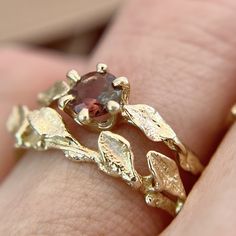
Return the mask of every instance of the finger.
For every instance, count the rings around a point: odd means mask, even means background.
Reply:
[[[190,1],[166,2],[151,1],[143,6],[143,1],[130,1],[126,9],[121,13],[120,20],[115,24],[110,37],[104,41],[102,48],[98,50],[91,65],[98,61],[103,61],[109,64],[115,74],[123,73],[131,79],[136,78],[135,83],[131,81],[133,88],[132,92],[135,103],[139,102],[147,103],[160,108],[159,110],[180,135],[200,156],[207,157],[210,151],[207,147],[213,144],[220,130],[217,126],[223,123],[223,115],[233,100],[232,83],[234,69],[232,62],[228,58],[234,58],[233,43],[229,40],[234,31],[234,15],[228,5],[235,2],[228,0],[222,3],[222,9],[218,7],[216,0],[212,4],[208,2]],[[168,221],[159,211],[146,207],[142,197],[138,194],[131,191],[126,185],[99,173],[92,165],[78,165],[74,163],[66,164],[65,160],[59,158],[55,165],[52,154],[46,154],[44,166],[37,165],[43,176],[37,177],[31,172],[30,176],[25,174],[24,165],[33,166],[35,159],[31,154],[32,159],[28,156],[29,161],[21,164],[1,190],[10,193],[7,186],[13,186],[22,175],[37,185],[34,189],[28,181],[23,182],[24,189],[31,189],[29,199],[19,194],[15,200],[21,207],[17,214],[10,208],[5,216],[9,222],[15,224],[15,228],[26,234],[32,230],[35,232],[43,228],[48,231],[52,232],[65,230],[75,234],[96,234],[115,235],[119,234],[134,235],[153,235],[161,231]],[[31,218],[23,213],[28,209],[32,209],[35,205]],[[20,228],[20,224],[26,222],[26,218],[30,224],[28,228]],[[43,192],[44,197],[34,202],[35,196]],[[51,181],[47,181],[46,171],[49,166]],[[84,219],[94,222],[89,229]],[[52,212],[60,214],[60,218],[52,218]],[[43,219],[47,219],[43,227],[34,222],[45,222]],[[2,227],[4,233],[8,230],[5,223]],[[218,34],[226,39],[227,43],[223,42]],[[9,206],[8,198],[2,203]],[[63,192],[57,184],[63,184]],[[70,177],[64,173],[67,168]],[[152,82],[151,78],[156,78],[156,83]],[[213,34],[204,33],[206,29]],[[59,199],[57,189],[61,190]],[[136,37],[127,32],[134,32]],[[140,28],[142,33],[136,34]],[[206,109],[212,106],[212,110]],[[224,98],[225,102],[219,101]],[[131,14],[133,18],[129,21]],[[49,164],[51,159],[53,164]],[[42,215],[42,205],[44,210]],[[161,7],[162,11],[157,10]]]
[[[236,136],[236,123],[229,132],[213,157],[203,176],[202,177],[191,193],[185,206],[181,213],[173,223],[162,235],[189,235],[193,236],[202,235],[235,235],[235,218],[236,204],[235,199],[236,191],[235,184],[236,174],[235,170],[236,162],[236,148],[235,144]]]
[[[127,76],[131,82],[131,102],[136,103],[147,103],[153,105],[171,125],[186,144],[197,153],[200,158],[206,163],[210,156],[223,130],[226,115],[235,99],[235,61],[236,53],[234,49],[236,45],[235,36],[236,28],[234,22],[236,13],[232,10],[236,7],[234,0],[188,1],[184,0],[176,1],[160,1],[150,0],[144,4],[141,0],[130,4],[119,19],[111,29],[108,36],[102,42],[91,63],[92,65],[99,60],[107,63],[115,74]]]
[[[162,219],[154,218],[156,209],[147,207],[143,204],[139,204],[143,201],[143,197],[126,185],[120,181],[100,173],[95,165],[85,164],[78,164],[67,160],[57,152],[53,152],[39,153],[29,153],[14,169],[10,175],[3,183],[0,189],[0,214],[1,218],[0,227],[0,235],[28,235],[26,234],[34,235],[38,234],[45,235],[123,235],[135,235],[135,231],[142,235],[152,235],[151,232],[157,232],[156,228],[163,228]],[[153,218],[154,222],[152,220],[146,221],[145,216]],[[167,221],[169,217],[165,215],[164,218]]]
[[[40,91],[44,90],[55,81],[59,79],[64,79],[65,72],[72,66],[82,66],[83,62],[75,59],[62,60],[61,56],[58,54],[41,50],[41,51],[33,49],[16,47],[14,48],[0,48],[0,71],[2,84],[0,87],[0,105],[1,109],[0,130],[0,141],[1,139],[0,148],[1,152],[0,159],[0,181],[7,174],[14,165],[17,159],[13,153],[13,143],[11,138],[6,131],[6,121],[13,105],[22,104],[28,104],[30,108],[35,105],[36,101],[35,98]]]

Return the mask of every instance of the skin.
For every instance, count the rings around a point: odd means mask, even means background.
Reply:
[[[0,50],[0,73],[5,85],[0,87],[1,116],[0,125],[1,144],[0,173],[2,182],[0,186],[0,235],[155,235],[160,234],[167,235],[235,235],[234,218],[236,207],[235,199],[236,157],[236,125],[232,126],[223,139],[226,118],[231,107],[236,100],[235,86],[236,32],[236,2],[232,0],[208,0],[204,1],[184,0],[175,1],[131,0],[124,5],[102,40],[89,58],[72,58],[34,49],[5,47]],[[123,182],[100,173],[94,165],[73,163],[65,159],[60,152],[27,152],[21,160],[16,163],[12,149],[12,142],[5,130],[5,123],[12,106],[17,102],[33,108],[36,94],[45,89],[54,81],[62,79],[68,69],[76,68],[81,74],[93,70],[97,62],[106,62],[114,75],[128,77],[132,87],[131,103],[145,103],[154,106],[174,129],[180,137],[199,157],[203,163],[208,164],[203,174],[195,184],[181,213],[173,220],[163,211],[146,206],[142,195],[132,190]],[[144,157],[146,151],[153,148],[153,144],[149,142],[141,136],[138,140],[133,140],[134,135],[141,135],[136,130],[129,127],[120,127],[119,132],[131,141],[136,157]],[[80,128],[78,132],[80,138],[86,145],[95,146],[97,141],[97,134],[90,134]],[[136,158],[135,163],[140,171],[146,171],[146,158]],[[190,176],[186,174],[184,181],[189,183]],[[139,148],[146,145],[145,150]]]

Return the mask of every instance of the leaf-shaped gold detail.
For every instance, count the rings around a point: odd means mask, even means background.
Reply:
[[[124,108],[123,116],[127,118],[128,122],[132,123],[142,130],[143,132],[150,140],[158,142],[162,141],[172,150],[176,152],[179,158],[180,165],[184,170],[189,171],[194,174],[198,174],[202,172],[203,168],[202,164],[200,162],[196,156],[191,152],[182,144],[173,130],[164,120],[155,109],[147,105],[141,104],[136,105],[124,105],[123,110]]]
[[[48,106],[54,101],[67,94],[70,89],[70,86],[64,81],[61,81],[57,82],[50,88],[46,91],[38,95],[38,100],[40,104],[44,106]]]
[[[119,135],[113,133],[109,131],[102,131],[99,137],[98,144],[99,150],[102,156],[102,162],[100,166],[101,170],[105,171],[108,174],[114,176],[119,176],[123,179],[129,184],[136,188],[139,188],[141,184],[141,179],[140,177],[134,168],[133,158],[133,154],[131,150],[129,142],[125,139]]]
[[[8,119],[7,124],[7,129],[14,134],[16,141],[15,145],[16,147],[27,148],[33,147],[38,140],[37,137],[35,137],[31,135],[31,131],[29,128],[29,123],[27,117],[30,112],[26,106],[15,106],[12,111]]]
[[[156,190],[159,191],[165,191],[178,197],[183,200],[184,200],[186,199],[186,195],[182,181],[180,177],[177,165],[173,160],[162,154],[154,151],[149,151],[147,155],[148,165],[151,172],[154,178],[155,186]]]
[[[40,147],[46,149],[50,148],[59,149],[63,150],[66,156],[71,159],[77,161],[92,161],[99,162],[100,156],[98,153],[83,146],[75,139],[69,134],[60,115],[53,109],[48,107],[44,107],[39,110],[32,111],[28,116],[29,123],[31,127],[41,138],[40,142],[38,144],[38,149],[40,145]]]
[[[43,135],[48,137],[59,136],[63,137],[70,136],[70,135],[66,130],[65,126],[60,115],[53,109],[48,107],[44,107],[39,110],[32,111],[29,115],[28,118],[30,124],[37,133],[42,136]]]
[[[14,106],[7,122],[7,128],[9,132],[16,133],[23,124],[23,123],[27,121],[27,116],[29,112],[28,108],[25,106]]]
[[[141,104],[137,104],[139,105],[124,105],[123,110],[124,108],[124,112],[123,115],[128,118],[130,122],[138,127],[145,133],[147,137],[153,141],[164,141],[170,139],[175,139],[176,135],[174,131],[171,128],[163,119],[157,111],[153,108],[147,105]]]

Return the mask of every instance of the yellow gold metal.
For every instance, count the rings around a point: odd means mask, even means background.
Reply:
[[[23,135],[27,130],[28,126],[28,123],[27,116],[29,113],[29,111],[27,107],[25,106],[14,106],[13,109],[7,122],[7,129],[14,134],[15,138],[15,147],[26,147],[30,146],[28,145],[26,140]]]
[[[87,108],[83,108],[79,113],[77,117],[76,116],[75,120],[79,121],[77,122],[83,125],[84,124],[88,124],[90,122],[89,111]]]
[[[225,124],[225,129],[227,130],[233,125],[236,120],[236,104],[234,105],[233,105],[226,119]]]
[[[182,144],[173,130],[164,120],[157,111],[153,108],[147,105],[141,104],[136,105],[125,105],[123,108],[123,116],[128,120],[126,121],[136,126],[141,129],[146,136],[151,140],[155,142],[163,142],[172,150],[176,152],[179,158],[179,162],[181,166],[184,170],[192,172],[193,174],[197,174],[201,173],[203,169],[202,165],[196,156],[191,152]]]
[[[183,207],[184,203],[185,202],[181,201],[178,200],[176,204],[175,211],[176,216],[181,210]]]
[[[73,84],[72,85],[76,83],[80,80],[80,77],[77,71],[73,69],[69,71],[66,76],[67,76],[68,80],[69,80],[69,84]]]
[[[70,86],[64,81],[60,81],[62,82],[57,82],[50,88],[46,91],[38,95],[38,101],[41,105],[46,106],[52,105],[51,104],[52,102],[67,94],[70,89]]]
[[[230,114],[228,115],[226,123],[227,127],[227,128],[233,124],[235,122],[236,118],[236,103],[231,109]]]
[[[105,73],[107,71],[108,67],[106,64],[102,63],[98,63],[96,67],[97,68],[97,72],[101,73]]]
[[[95,163],[101,171],[111,176],[120,178],[133,188],[144,194],[146,203],[150,206],[160,208],[174,216],[181,210],[186,199],[186,193],[179,172],[178,166],[176,162],[163,154],[153,150],[149,151],[146,156],[149,170],[149,175],[143,176],[137,172],[134,163],[134,157],[130,143],[123,137],[110,131],[115,124],[118,118],[137,127],[153,142],[162,142],[171,150],[175,152],[178,158],[178,163],[181,168],[194,174],[199,174],[203,171],[203,166],[197,158],[179,139],[173,129],[169,126],[155,109],[147,105],[143,104],[132,105],[128,104],[130,86],[127,78],[123,77],[119,77],[112,82],[114,86],[120,86],[122,90],[121,102],[119,103],[111,99],[105,106],[110,115],[107,120],[102,122],[91,120],[88,108],[84,108],[73,118],[77,123],[83,126],[99,131],[98,146],[97,150],[93,150],[83,145],[69,133],[60,114],[54,109],[49,106],[56,100],[59,108],[63,110],[68,102],[75,98],[68,92],[80,78],[77,72],[73,70],[66,74],[70,82],[58,82],[47,91],[39,95],[40,103],[45,106],[37,110],[31,111],[25,106],[14,107],[7,124],[8,129],[15,137],[15,146],[22,148],[32,148],[37,150],[58,149],[64,152],[65,156],[71,160],[79,162],[82,161]],[[104,74],[108,68],[105,64],[97,64],[97,71]]]
[[[74,96],[70,94],[69,95],[65,95],[59,98],[58,101],[58,105],[59,109],[64,110],[64,109],[68,102],[72,101],[74,98]]]
[[[234,117],[236,117],[236,104],[232,107],[231,112]]]
[[[116,78],[113,82],[113,86],[116,87],[121,87],[123,91],[122,96],[121,105],[129,104],[128,103],[128,101],[130,93],[130,85],[128,79],[125,77],[120,77]]]
[[[164,210],[168,212],[170,215],[175,216],[176,214],[176,203],[161,193],[159,192],[155,192],[157,193],[147,193],[145,196],[145,201],[149,206],[159,208]]]
[[[110,111],[108,112],[112,114],[116,114],[120,111],[121,107],[120,109],[120,104],[118,102],[111,100],[107,103],[107,110]]]
[[[101,154],[102,160],[102,166],[100,163],[100,169],[108,174],[116,177],[120,176],[124,180],[130,185],[137,189],[141,187],[141,176],[137,173],[135,169],[134,170],[133,155],[129,142],[125,139],[119,135],[113,133],[109,131],[103,131],[100,135],[98,141],[98,147]]]
[[[147,155],[147,159],[149,168],[151,172],[154,177],[154,188],[158,191],[160,192],[165,191],[179,198],[180,199],[184,200],[186,199],[186,195],[185,190],[180,177],[179,172],[177,165],[173,160],[162,154],[154,151],[149,151]]]
[[[120,77],[116,78],[113,82],[113,85],[116,87],[120,86],[121,87],[129,86],[129,82],[127,78],[125,77]]]

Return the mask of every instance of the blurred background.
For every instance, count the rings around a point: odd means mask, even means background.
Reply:
[[[39,1],[25,0],[11,0],[5,1],[1,0],[0,7],[0,13],[1,17],[0,26],[0,43],[19,43],[48,48],[72,54],[89,55],[101,36],[107,26],[112,20],[116,12],[119,8],[121,6],[122,0],[72,0],[68,1],[64,0],[43,0]]]

